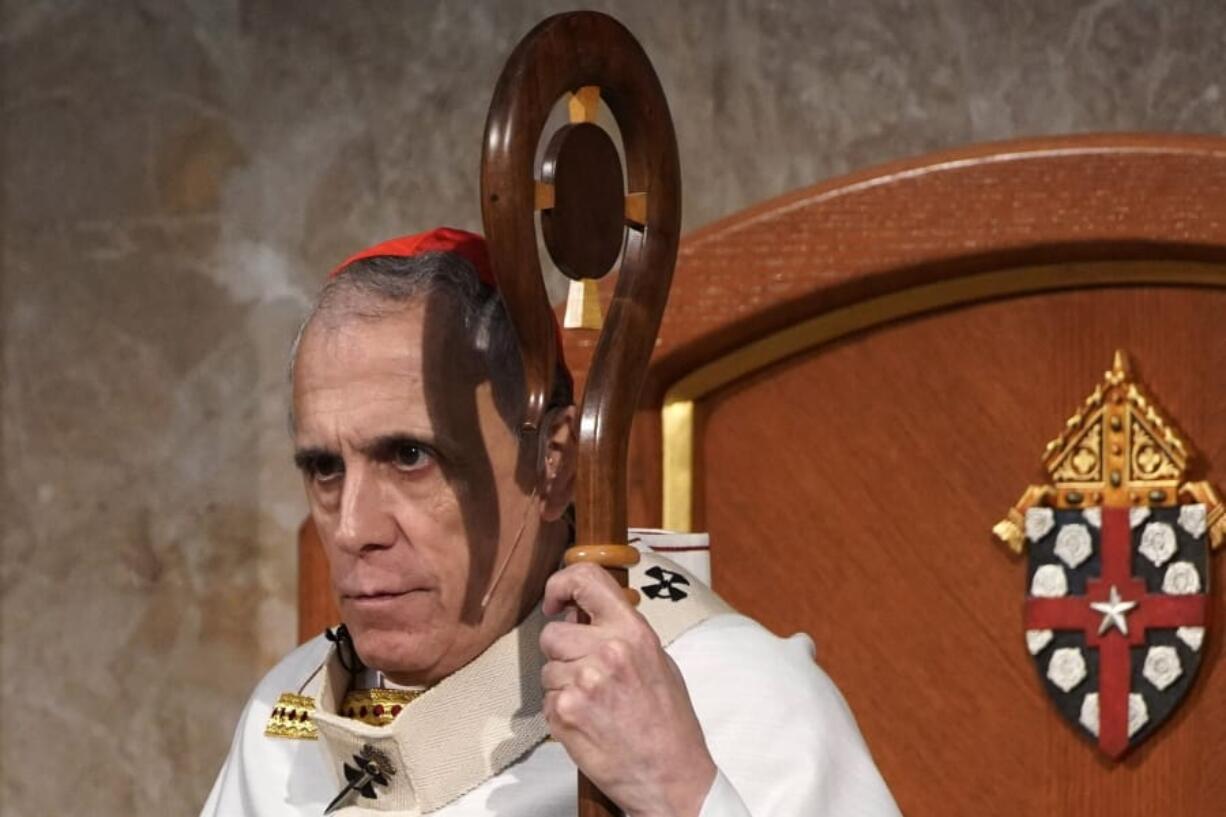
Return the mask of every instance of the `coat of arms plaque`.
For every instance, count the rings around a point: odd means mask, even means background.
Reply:
[[[1114,364],[1057,438],[1049,443],[1042,459],[1051,483],[1031,486],[993,531],[1016,554],[1028,553],[1024,613],[1025,644],[1037,668],[1041,683],[1061,714],[1108,757],[1117,759],[1152,735],[1188,694],[1205,652],[1211,552],[1226,541],[1226,510],[1210,483],[1185,481],[1190,453],[1183,440],[1131,375],[1123,352],[1116,352]]]

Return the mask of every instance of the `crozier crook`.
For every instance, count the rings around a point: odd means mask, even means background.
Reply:
[[[513,51],[496,85],[486,126],[481,175],[483,221],[493,267],[518,338],[526,383],[525,433],[537,433],[548,405],[556,360],[556,331],[537,253],[535,215],[539,210],[545,244],[557,267],[592,296],[594,282],[618,267],[619,275],[580,402],[575,545],[566,552],[566,562],[591,561],[606,567],[624,588],[639,553],[627,543],[626,472],[630,428],[668,294],[680,231],[680,174],[674,130],[660,83],[642,47],[620,23],[600,13],[578,12],[549,17],[530,32]],[[579,788],[579,817],[604,817],[621,812],[581,774]],[[570,122],[551,135],[538,176],[535,156],[552,108],[560,99],[569,98]],[[620,130],[626,165],[624,176],[614,141],[594,121],[601,101],[610,110]]]

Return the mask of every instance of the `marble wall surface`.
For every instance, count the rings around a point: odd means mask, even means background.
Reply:
[[[347,252],[377,238],[442,223],[476,228],[479,139],[493,81],[515,41],[544,15],[575,4],[549,1],[309,3],[281,0],[4,0],[0,12],[0,177],[3,553],[0,563],[0,810],[6,815],[187,815],[198,810],[227,747],[236,717],[252,684],[294,641],[295,528],[304,511],[286,436],[285,357],[294,328],[326,270]],[[683,154],[686,222],[691,228],[770,196],[867,164],[965,143],[1020,135],[1098,130],[1226,131],[1226,7],[1218,0],[1002,0],[753,2],[749,0],[608,0],[588,4],[620,15],[653,55],[672,104]]]

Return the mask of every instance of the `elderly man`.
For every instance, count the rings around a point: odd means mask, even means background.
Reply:
[[[631,607],[610,577],[590,564],[557,569],[568,542],[576,447],[570,377],[561,367],[550,410],[535,437],[518,433],[524,387],[514,335],[489,271],[484,241],[474,234],[441,229],[381,244],[342,263],[302,328],[293,356],[293,439],[313,518],[324,545],[343,626],[300,647],[272,670],[255,691],[242,716],[231,751],[204,808],[203,815],[398,814],[561,816],[574,814],[576,765],[632,817],[713,817],[898,814],[843,700],[813,660],[807,637],[781,640],[732,610],[681,567],[646,551],[630,582],[644,591],[641,607]],[[591,624],[576,623],[578,609],[588,613]]]

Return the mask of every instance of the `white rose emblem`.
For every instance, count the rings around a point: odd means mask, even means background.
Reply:
[[[1027,509],[1024,523],[1026,536],[1031,542],[1036,542],[1043,538],[1054,527],[1054,513],[1051,508],[1043,507],[1034,507]]]
[[[1064,692],[1069,692],[1083,681],[1088,673],[1085,661],[1080,649],[1067,647],[1058,649],[1054,652],[1048,666],[1047,675],[1049,680]]]
[[[1025,637],[1027,648],[1031,655],[1036,655],[1046,647],[1050,643],[1053,638],[1053,631],[1049,629],[1030,629],[1025,632]]]
[[[1032,579],[1031,588],[1031,595],[1038,597],[1061,597],[1067,595],[1068,589],[1067,579],[1063,568],[1055,563],[1038,566]]]
[[[1135,693],[1129,694],[1128,705],[1128,737],[1132,737],[1147,723],[1149,718],[1147,705],[1142,695]]]
[[[1179,627],[1176,631],[1176,636],[1194,651],[1199,651],[1204,639],[1205,627]]]
[[[1087,527],[1080,524],[1069,524],[1062,527],[1059,531],[1054,548],[1055,554],[1071,568],[1076,568],[1091,556],[1093,550],[1091,536]]]
[[[1097,692],[1093,692],[1088,694],[1083,698],[1079,719],[1080,723],[1084,727],[1096,737],[1099,735],[1099,701]]]
[[[1139,548],[1139,552],[1147,558],[1156,566],[1162,566],[1176,553],[1177,547],[1176,535],[1172,527],[1164,522],[1152,522],[1146,526],[1142,533]]]
[[[1199,593],[1201,587],[1200,578],[1195,566],[1191,562],[1181,561],[1171,564],[1167,569],[1163,579],[1162,589],[1164,593],[1179,595],[1187,595]]]
[[[1181,505],[1178,524],[1193,537],[1198,538],[1204,535],[1206,528],[1206,507],[1202,504]]]
[[[1181,676],[1183,671],[1177,651],[1174,647],[1162,645],[1152,647],[1148,650],[1143,667],[1143,676],[1159,690],[1164,690],[1177,680]]]

